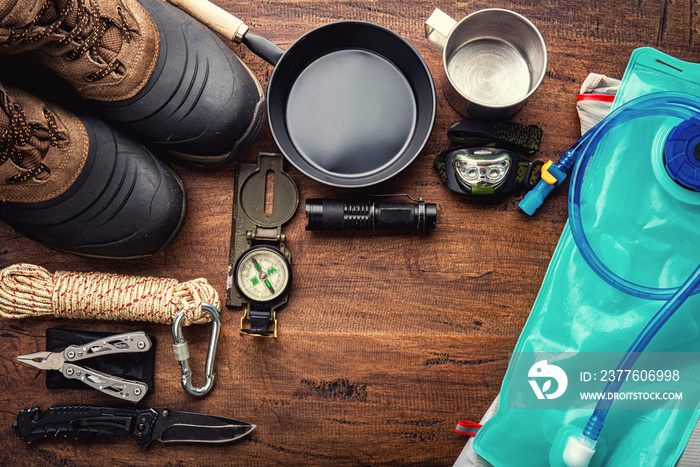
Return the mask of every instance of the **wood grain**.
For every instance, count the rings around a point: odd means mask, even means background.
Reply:
[[[115,464],[140,465],[228,464],[251,465],[451,465],[466,441],[452,431],[458,419],[478,420],[497,394],[513,348],[534,301],[566,219],[566,188],[559,189],[547,202],[545,211],[530,219],[517,210],[518,195],[486,199],[462,198],[444,189],[432,167],[433,156],[450,146],[444,131],[459,117],[442,96],[442,58],[423,36],[423,23],[437,6],[457,19],[481,8],[502,7],[524,14],[541,30],[548,48],[548,71],[541,86],[513,121],[540,125],[545,133],[538,159],[555,159],[576,140],[580,130],[574,103],[580,84],[590,71],[621,78],[632,50],[650,45],[683,60],[700,62],[700,9],[696,1],[601,0],[581,2],[571,0],[442,2],[414,0],[400,2],[308,0],[259,1],[215,0],[218,5],[245,21],[253,31],[285,47],[311,28],[340,19],[368,20],[386,26],[407,38],[422,55],[435,78],[438,95],[438,115],[431,138],[418,159],[399,176],[372,189],[379,193],[405,193],[440,204],[437,230],[426,236],[305,232],[304,199],[312,197],[348,197],[357,193],[322,186],[289,169],[301,192],[301,208],[285,228],[295,276],[288,305],[278,314],[280,338],[272,341],[238,336],[240,309],[224,310],[215,390],[203,400],[190,399],[180,388],[179,371],[170,347],[170,328],[154,325],[46,320],[4,321],[0,323],[0,435],[6,444],[0,455],[0,464],[65,465]],[[72,403],[113,405],[117,402],[92,391],[45,390],[43,373],[17,363],[15,356],[45,349],[44,331],[48,326],[122,332],[142,329],[157,336],[156,388],[142,404],[235,417],[259,425],[249,441],[218,447],[155,445],[143,454],[132,440],[112,439],[88,444],[62,440],[27,446],[12,432],[11,423],[22,408]],[[97,271],[174,277],[183,280],[206,276],[223,297],[225,293],[234,167],[199,168],[168,161],[185,183],[190,209],[182,233],[162,255],[138,261],[107,261],[82,258],[53,251],[30,241],[0,222],[0,268],[18,262],[37,263],[51,270]],[[204,326],[185,330],[190,345],[196,385],[202,376],[209,330]],[[272,68],[242,46],[231,44],[231,48],[252,69],[265,87]],[[254,162],[257,152],[277,150],[266,126],[243,161]]]

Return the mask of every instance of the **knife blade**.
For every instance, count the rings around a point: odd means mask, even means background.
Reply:
[[[249,423],[229,418],[174,410],[164,407],[156,407],[145,409],[80,406],[52,406],[41,415],[39,408],[26,409],[21,411],[13,425],[21,439],[29,443],[43,438],[56,437],[79,439],[94,437],[110,438],[114,436],[131,435],[138,443],[144,451],[155,441],[166,443],[227,443],[241,439],[253,431],[257,426]]]

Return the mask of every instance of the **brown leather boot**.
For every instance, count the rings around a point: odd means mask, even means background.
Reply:
[[[44,66],[64,79],[81,96],[89,100],[98,113],[119,123],[124,130],[151,146],[185,159],[203,163],[226,162],[243,154],[262,126],[265,108],[262,88],[250,70],[207,28],[176,8],[160,0],[66,0],[0,0],[0,54],[29,53]]]
[[[155,24],[135,0],[123,0],[124,6],[117,0],[101,0],[101,5],[92,10],[80,0],[9,0],[16,3],[0,22],[0,34],[1,50],[5,53],[18,53],[30,51],[39,62],[66,80],[84,98],[107,101],[122,100],[135,96],[143,87],[155,68],[158,54],[158,35]],[[7,0],[0,0],[4,4]]]
[[[0,85],[0,219],[24,235],[53,248],[87,256],[114,258],[131,258],[151,255],[163,249],[178,233],[184,220],[186,203],[181,182],[165,165],[154,157],[142,146],[114,131],[94,117],[75,115],[59,107],[47,103],[21,90]]]

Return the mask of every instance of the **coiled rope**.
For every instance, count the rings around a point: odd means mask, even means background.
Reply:
[[[85,273],[58,271],[53,274],[40,266],[19,263],[0,270],[0,317],[16,319],[49,315],[59,318],[146,321],[170,325],[178,310],[187,309],[186,325],[204,323],[210,321],[209,315],[202,311],[202,303],[206,302],[220,310],[220,303],[218,294],[205,278],[201,278],[181,283],[174,279],[118,275],[92,272]]]

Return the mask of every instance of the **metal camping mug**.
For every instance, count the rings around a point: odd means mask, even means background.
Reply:
[[[458,22],[437,8],[425,23],[425,32],[427,40],[442,52],[446,81],[443,86],[446,97],[454,109],[465,117],[487,120],[506,119],[518,112],[525,102],[535,91],[542,81],[546,70],[547,62],[546,46],[540,33],[530,21],[520,14],[504,9],[486,9],[474,12]]]

